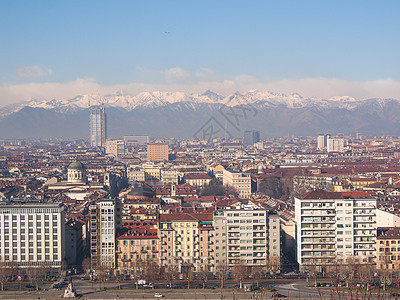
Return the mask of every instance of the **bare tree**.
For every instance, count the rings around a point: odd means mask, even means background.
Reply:
[[[198,277],[202,280],[202,285],[204,290],[206,282],[210,275],[210,271],[211,265],[210,261],[207,257],[202,259],[201,258],[201,263],[200,263],[198,272],[197,273]]]
[[[169,282],[170,286],[170,288],[172,288],[173,282],[178,279],[179,269],[177,263],[173,263],[167,266],[166,266],[164,275],[166,280]]]
[[[238,281],[239,281],[240,288],[242,288],[242,284],[244,279],[249,276],[249,271],[248,269],[249,267],[243,264],[239,264],[232,267],[232,276]]]
[[[91,261],[89,257],[85,257],[87,258],[84,258],[81,264],[82,269],[85,273],[86,274],[90,273],[91,269]]]
[[[259,280],[263,277],[264,273],[263,268],[260,266],[255,266],[251,267],[251,275],[254,281],[255,280],[258,287],[259,285]]]
[[[8,280],[9,276],[9,270],[6,265],[2,265],[0,268],[0,278],[1,286],[1,290],[4,291],[4,283]]]
[[[43,269],[40,267],[31,267],[26,270],[26,272],[28,277],[33,285],[34,284],[36,288],[36,290],[39,290],[39,285],[43,278]]]
[[[228,267],[226,263],[222,263],[221,261],[216,267],[216,271],[217,275],[221,282],[220,288],[223,289],[224,287],[224,281],[227,275],[228,269]]]

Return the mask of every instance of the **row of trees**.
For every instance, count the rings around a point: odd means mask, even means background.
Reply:
[[[44,282],[54,280],[55,277],[60,275],[59,270],[54,268],[51,264],[43,264],[39,266],[25,267],[20,267],[17,263],[13,262],[8,262],[0,266],[0,278],[1,290],[4,291],[4,284],[7,282],[16,280],[20,282],[24,281],[28,281],[35,286],[36,290],[39,290],[39,286],[41,282]]]

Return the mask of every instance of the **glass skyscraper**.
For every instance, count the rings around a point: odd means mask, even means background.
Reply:
[[[100,106],[92,106],[90,109],[90,134],[91,146],[94,147],[104,147],[107,136],[106,135],[106,117],[105,110],[103,106],[99,107]]]

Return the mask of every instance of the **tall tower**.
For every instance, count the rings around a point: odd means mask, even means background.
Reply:
[[[89,116],[90,128],[90,134],[91,146],[94,147],[104,147],[107,136],[106,135],[106,116],[104,106],[98,107],[100,106],[93,106],[89,108],[90,112]]]

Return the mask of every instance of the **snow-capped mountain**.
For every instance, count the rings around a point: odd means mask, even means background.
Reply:
[[[182,103],[186,102],[195,104],[202,103],[216,104],[225,105],[233,107],[238,105],[249,104],[262,108],[269,108],[282,106],[293,109],[317,106],[324,108],[335,108],[354,109],[365,104],[365,100],[357,100],[348,96],[326,99],[304,98],[297,93],[287,95],[280,93],[276,93],[265,91],[251,90],[246,93],[235,93],[226,97],[223,97],[211,91],[207,91],[202,94],[188,94],[181,92],[143,92],[133,96],[120,93],[101,95],[92,94],[80,95],[70,99],[54,99],[49,101],[45,100],[33,100],[0,108],[0,118],[16,112],[25,107],[38,108],[64,113],[69,113],[78,111],[83,109],[87,109],[90,105],[100,105],[103,103],[105,107],[111,107],[123,109],[130,111],[138,107],[147,108],[153,108],[160,107],[176,103]],[[374,101],[385,103],[388,99],[374,99]]]
[[[77,96],[71,99],[33,100],[0,108],[0,137],[34,137],[49,136],[88,137],[88,125],[87,110],[89,106],[104,105],[107,111],[109,136],[119,136],[136,133],[158,136],[175,136],[190,137],[212,117],[231,126],[233,136],[243,136],[243,131],[249,129],[259,129],[264,136],[280,136],[289,134],[312,135],[323,132],[336,133],[334,132],[352,133],[358,130],[370,134],[400,134],[400,102],[395,99],[373,99],[359,100],[346,96],[327,99],[305,98],[297,93],[289,95],[257,90],[251,90],[245,93],[234,93],[224,97],[211,91],[189,94],[181,92],[143,92],[136,95],[126,95],[120,92],[106,95],[98,95],[90,94]],[[221,114],[221,108],[225,106],[232,108],[249,105],[255,114],[249,114],[239,122],[227,119],[228,114]]]

